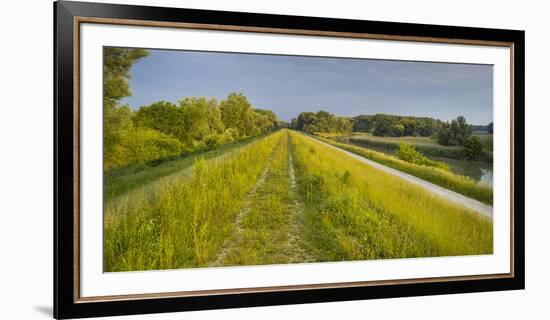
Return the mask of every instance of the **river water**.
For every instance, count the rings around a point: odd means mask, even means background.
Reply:
[[[479,161],[469,161],[440,157],[428,156],[430,159],[444,162],[448,164],[452,172],[462,175],[470,177],[478,183],[482,184],[493,185],[493,167],[492,163],[485,162]],[[381,152],[386,154],[395,155],[395,151],[384,148],[376,147],[369,146],[368,148]],[[358,146],[365,147],[360,145]]]

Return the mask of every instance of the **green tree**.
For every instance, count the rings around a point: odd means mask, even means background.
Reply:
[[[439,144],[443,145],[448,146],[456,145],[457,143],[454,139],[453,134],[452,136],[451,130],[449,124],[448,125],[447,123],[443,125],[442,129],[438,132],[436,137]]]
[[[334,121],[335,132],[340,133],[351,133],[353,128],[353,123],[351,119],[350,118],[342,117],[337,117]]]
[[[172,103],[164,101],[159,101],[147,106],[140,107],[135,114],[134,122],[137,126],[142,127],[150,128],[172,136],[177,138],[184,142],[184,123],[183,114],[180,108]]]
[[[405,129],[404,125],[400,124],[395,124],[392,129],[392,135],[395,136],[399,137],[404,135],[404,131]]]
[[[316,114],[312,112],[303,112],[298,115],[296,122],[296,129],[302,131],[312,133],[315,131],[307,131],[310,130],[317,130],[316,126],[314,125],[318,120]],[[306,130],[306,126],[307,128],[309,130]]]
[[[108,109],[115,107],[119,100],[132,94],[129,85],[131,67],[140,59],[149,55],[149,51],[142,49],[134,49],[120,48],[104,47],[103,54],[104,63],[103,74],[103,86],[104,108]]]
[[[465,141],[463,148],[463,152],[466,158],[470,160],[474,160],[479,159],[482,153],[483,146],[481,141],[479,137],[473,135],[468,137]]]
[[[271,130],[272,130],[278,127],[278,121],[277,117],[273,111],[270,110],[258,109],[253,110],[258,114],[257,121],[257,126],[261,133]]]
[[[182,115],[182,140],[190,146],[200,145],[202,140],[207,136],[219,134],[223,132],[224,126],[221,120],[221,114],[217,105],[217,101],[213,99],[199,98],[186,98],[179,102]]]
[[[148,55],[148,51],[140,49],[132,49],[114,48],[106,47],[103,51],[104,66],[103,69],[103,109],[104,153],[104,161],[106,169],[110,167],[109,162],[113,160],[115,148],[120,143],[124,133],[132,127],[132,111],[127,107],[122,107],[118,106],[118,102],[123,98],[131,95],[129,84],[130,74],[131,67],[140,59]]]
[[[437,135],[437,140],[440,144],[445,145],[456,145],[463,146],[471,134],[472,132],[472,126],[468,124],[464,116],[460,116],[453,120],[449,123],[444,123],[441,129]]]
[[[350,133],[353,128],[353,123],[351,119],[344,117],[338,117],[326,111],[320,111],[315,113],[311,112],[301,112],[298,117],[292,120],[292,128],[310,133],[322,132],[327,133]]]
[[[456,119],[451,121],[450,127],[451,131],[452,134],[458,145],[464,145],[464,144],[466,140],[472,132],[472,127],[466,121],[465,117],[464,116],[460,116]]]
[[[378,136],[431,136],[441,128],[444,123],[441,121],[436,119],[425,117],[402,116],[382,114],[376,114],[374,115],[360,115],[353,118],[353,131],[362,132],[370,132]]]
[[[380,121],[376,123],[373,133],[376,136],[391,136],[393,131],[392,129],[393,125],[388,121],[383,120],[385,121]]]
[[[227,98],[220,103],[221,118],[226,128],[233,128],[238,138],[244,138],[251,135],[254,131],[255,113],[250,104],[245,96],[239,93],[231,93]]]
[[[297,118],[293,118],[291,119],[290,128],[292,128],[293,129],[298,130],[297,122]]]
[[[185,98],[179,101],[179,105],[183,108],[187,107],[196,109],[198,113],[202,114],[201,121],[204,121],[208,127],[208,132],[218,134],[224,132],[225,128],[221,118],[221,112],[219,106],[219,104],[216,99],[208,99],[204,97],[198,98]]]

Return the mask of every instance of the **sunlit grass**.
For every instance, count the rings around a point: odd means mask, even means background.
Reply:
[[[196,159],[200,158],[209,159],[216,157],[231,150],[241,147],[261,138],[262,137],[254,137],[245,140],[223,145],[211,150],[201,151],[178,158],[168,160],[157,163],[147,163],[116,169],[112,169],[104,174],[104,199],[108,201],[149,183],[159,179],[182,171],[191,167]]]
[[[298,209],[294,206],[295,195],[290,187],[291,183],[289,169],[288,136],[286,132],[285,137],[276,148],[262,184],[258,188],[254,196],[250,199],[242,220],[242,229],[233,239],[229,239],[229,250],[221,265],[249,265],[290,263],[301,259],[299,245],[296,241],[291,241],[290,237],[298,224]]]
[[[337,147],[351,152],[366,158],[407,173],[448,189],[488,204],[493,204],[493,192],[492,187],[482,184],[477,184],[476,181],[468,177],[456,174],[442,169],[413,164],[399,159],[396,157],[369,149],[330,140],[319,137],[323,141]]]
[[[218,265],[251,265],[296,262],[418,257],[453,255],[484,254],[492,252],[492,220],[437,197],[421,188],[373,168],[311,138],[298,133],[281,130],[269,136],[212,159],[196,158],[189,174],[172,179],[159,179],[153,188],[139,188],[104,204],[104,272],[203,267]],[[297,181],[297,188],[291,188],[290,159],[291,150]],[[225,250],[221,263],[215,263]]]
[[[120,271],[166,269],[206,266],[218,253],[224,241],[233,230],[235,219],[248,193],[252,188],[277,142],[284,137],[282,131],[272,135],[244,147],[226,158],[206,160],[200,158],[196,160],[190,177],[163,182],[153,194],[148,194],[145,189],[122,201],[114,201],[105,205],[104,212],[104,271]]]
[[[363,259],[396,258],[455,255],[486,254],[492,252],[492,220],[479,214],[448,202],[429,193],[421,188],[408,183],[397,177],[384,173],[301,134],[292,133],[292,142],[296,158],[299,185],[305,200],[307,228],[307,238],[316,245],[323,261]]]

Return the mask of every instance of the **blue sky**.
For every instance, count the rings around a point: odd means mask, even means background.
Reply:
[[[137,62],[132,68],[130,85],[133,95],[122,100],[122,104],[128,104],[134,109],[161,100],[175,102],[185,97],[210,97],[222,100],[231,92],[244,93],[255,108],[269,109],[275,112],[281,120],[289,121],[301,112],[324,110],[342,116],[350,116],[381,113],[432,117],[447,121],[462,115],[472,124],[487,124],[493,121],[492,98],[493,77],[492,66],[478,65],[335,58],[204,52],[161,50],[150,50],[151,54]]]

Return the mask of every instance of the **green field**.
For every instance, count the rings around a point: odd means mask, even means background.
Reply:
[[[393,144],[406,143],[417,146],[440,146],[434,138],[428,137],[417,136],[417,137],[412,136],[394,137],[375,136],[371,134],[365,133],[354,132],[350,137],[358,139],[370,140],[372,141],[389,143]]]
[[[123,190],[104,201],[104,271],[133,271],[215,266],[250,265],[307,262],[483,254],[492,254],[492,220],[434,195],[397,177],[373,168],[306,135],[284,129],[266,136],[207,154],[169,161],[161,166],[120,173],[118,179],[111,179],[111,190]]]

